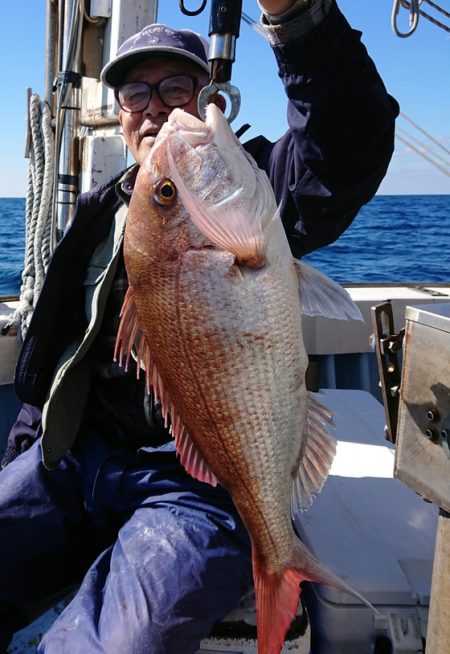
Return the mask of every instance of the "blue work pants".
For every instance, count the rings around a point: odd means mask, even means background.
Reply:
[[[37,650],[38,654],[193,654],[214,625],[231,610],[251,583],[251,556],[248,536],[227,492],[192,479],[181,466],[171,442],[155,447],[130,447],[129,443],[93,420],[84,427],[75,447],[60,463],[57,469],[49,471],[42,465],[39,441],[0,472],[0,650],[6,647],[13,632],[24,626],[47,608],[71,586],[81,584],[73,599],[44,636]]]

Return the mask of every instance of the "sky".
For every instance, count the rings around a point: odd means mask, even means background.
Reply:
[[[411,37],[400,39],[394,35],[391,26],[392,0],[338,0],[339,6],[353,27],[361,31],[363,41],[376,64],[388,90],[399,102],[403,113],[450,150],[450,85],[448,80],[450,45],[450,34],[421,17],[417,30]],[[28,163],[24,157],[26,133],[26,92],[28,87],[43,98],[44,90],[45,17],[46,0],[24,0],[20,5],[20,16],[15,2],[2,2],[0,9],[0,68],[2,87],[0,106],[1,143],[0,158],[0,197],[20,197],[25,195]],[[233,125],[236,129],[246,122],[252,126],[245,136],[251,138],[261,133],[271,140],[278,138],[286,128],[286,103],[272,52],[266,40],[242,21],[232,82],[241,90],[242,102],[240,113]],[[413,152],[398,140],[388,173],[379,190],[379,194],[450,194],[450,178]],[[182,14],[177,0],[159,0],[158,20],[174,27],[186,27],[207,34],[210,2],[200,18],[190,18]],[[450,156],[431,143],[404,119],[400,117],[397,127],[430,146],[449,163]],[[255,20],[260,17],[256,0],[243,0],[243,11]],[[434,17],[450,26],[450,20],[435,11],[425,2],[420,6]],[[408,20],[407,10],[402,9],[398,18],[401,28],[406,31]],[[200,0],[185,0],[188,9],[201,5]],[[447,0],[436,0],[446,11],[450,9]]]

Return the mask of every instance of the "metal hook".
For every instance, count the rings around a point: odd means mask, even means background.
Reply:
[[[194,10],[188,10],[185,5],[183,0],[179,0],[179,7],[182,13],[183,13],[188,16],[196,16],[200,14],[205,8],[207,3],[207,0],[203,0],[201,5],[198,9]]]
[[[417,28],[420,14],[419,6],[423,0],[411,0],[409,3],[405,0],[394,0],[394,3],[392,13],[392,28],[397,37],[404,38],[411,36]],[[409,23],[410,29],[406,32],[401,32],[398,27],[397,22],[400,6],[402,6],[410,10]]]
[[[231,104],[230,115],[226,118],[230,124],[235,119],[239,112],[241,102],[241,98],[239,89],[228,82],[219,83],[212,82],[210,84],[201,89],[198,98],[198,108],[199,114],[204,121],[206,117],[206,107],[214,94],[218,92],[221,92],[225,94],[229,97]]]

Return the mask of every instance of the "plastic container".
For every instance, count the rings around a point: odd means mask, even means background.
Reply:
[[[311,625],[311,649],[314,654],[414,654],[424,651],[437,518],[437,508],[423,500],[393,476],[394,462],[394,447],[384,439],[384,411],[382,406],[370,393],[354,390],[323,390],[321,394],[323,402],[333,411],[336,437],[338,441],[337,455],[324,488],[309,510],[296,518],[296,527],[302,539],[322,562],[368,600],[378,610],[377,615],[354,598],[332,588],[316,584],[305,584],[305,594]]]

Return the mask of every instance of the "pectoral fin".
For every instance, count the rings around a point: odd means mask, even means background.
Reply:
[[[348,319],[363,320],[362,316],[356,304],[354,303],[349,294],[344,288],[316,269],[302,261],[294,260],[294,264],[296,268],[299,280],[299,289],[302,314],[309,316],[322,316],[341,320]]]

